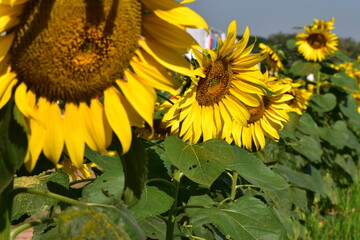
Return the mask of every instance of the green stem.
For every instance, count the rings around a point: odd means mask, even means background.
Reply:
[[[237,187],[238,174],[235,170],[232,175],[232,182],[231,193],[230,198],[233,202],[235,200]]]
[[[71,205],[81,205],[85,206],[102,207],[117,209],[115,206],[103,204],[93,203],[89,203],[83,202],[70,198],[54,193],[47,191],[42,191],[37,189],[31,188],[16,188],[12,191],[12,195],[14,196],[20,193],[27,193],[39,195],[50,198],[55,199],[59,201],[67,203]]]
[[[165,183],[163,184],[170,186],[175,192],[176,190],[174,184],[173,184],[167,180],[160,178],[154,178],[147,180],[146,184],[147,182],[147,184],[153,182],[160,182]]]
[[[0,194],[0,239],[3,240],[8,240],[10,237],[11,219],[12,205],[13,201],[12,200],[11,195],[13,188],[13,181],[11,181],[11,182]]]
[[[314,75],[315,75],[316,85],[316,92],[319,96],[320,93],[321,81],[321,72],[318,70],[317,70]]]
[[[12,230],[10,236],[10,240],[14,240],[18,234],[27,229],[33,227],[43,224],[48,224],[57,222],[55,218],[47,218],[49,219],[45,219],[37,220],[23,224],[19,226]]]
[[[180,181],[182,176],[182,172],[181,174],[180,170],[176,169],[174,172],[173,179],[173,183],[175,191],[174,194],[174,202],[169,212],[168,220],[167,223],[166,236],[166,240],[173,240],[174,229],[175,227],[176,213],[178,198]]]

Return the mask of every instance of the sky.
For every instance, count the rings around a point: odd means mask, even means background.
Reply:
[[[226,32],[228,24],[233,20],[237,20],[238,35],[241,35],[247,25],[250,29],[251,35],[262,37],[267,37],[271,34],[280,33],[297,33],[303,31],[300,29],[294,29],[294,27],[303,27],[311,24],[314,18],[320,19],[328,21],[333,17],[335,18],[335,29],[332,31],[341,38],[345,38],[350,37],[354,40],[360,42],[360,0],[266,0],[198,0],[186,5],[201,15],[206,20],[210,27]]]

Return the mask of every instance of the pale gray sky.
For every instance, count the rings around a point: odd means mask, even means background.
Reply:
[[[207,21],[210,26],[223,31],[226,31],[228,24],[233,20],[237,20],[238,34],[241,35],[246,25],[249,26],[251,34],[257,36],[266,37],[270,34],[281,32],[286,33],[297,33],[302,30],[294,30],[293,27],[301,27],[312,24],[314,18],[322,19],[328,22],[333,16],[335,19],[335,29],[332,31],[341,37],[351,37],[355,40],[360,42],[360,0],[266,0],[198,0],[187,5],[201,15]]]

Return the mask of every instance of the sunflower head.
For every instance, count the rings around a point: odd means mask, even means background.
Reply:
[[[170,128],[171,134],[180,136],[185,141],[189,141],[193,143],[200,141],[204,141],[215,138],[224,139],[229,142],[233,142],[232,131],[235,122],[242,126],[247,124],[251,115],[246,105],[254,108],[259,107],[262,103],[262,97],[266,92],[266,86],[263,80],[263,76],[260,71],[258,65],[267,56],[258,53],[250,54],[255,44],[248,46],[249,36],[249,29],[246,28],[242,38],[238,42],[236,38],[236,22],[234,21],[229,25],[227,35],[224,41],[219,38],[217,48],[213,49],[208,49],[196,48],[192,50],[197,62],[195,71],[196,77],[191,78],[191,85],[166,113],[163,120],[166,127]]]
[[[132,141],[132,127],[140,127],[148,126],[153,133],[153,115],[157,89],[175,93],[179,83],[169,74],[169,70],[187,76],[193,76],[190,64],[183,58],[183,54],[198,43],[187,33],[186,28],[208,28],[203,18],[183,4],[173,0],[107,0],[95,1],[73,0],[0,0],[0,86],[0,109],[6,104],[14,93],[15,105],[26,119],[28,138],[28,150],[24,161],[29,172],[33,169],[41,152],[56,165],[65,149],[76,168],[83,168],[83,160],[85,145],[95,151],[105,154],[114,154],[107,150],[114,134],[119,138],[123,154],[129,150]]]
[[[310,99],[312,95],[311,91],[304,88],[302,87],[305,85],[299,82],[293,82],[293,80],[289,78],[284,78],[286,79],[282,79],[282,81],[290,84],[291,85],[291,89],[289,89],[287,93],[293,96],[293,99],[290,100],[286,102],[290,107],[291,108],[287,110],[290,112],[295,112],[300,115],[306,110],[308,106],[308,102]]]
[[[234,127],[233,134],[234,142],[238,145],[244,147],[250,151],[257,151],[265,147],[265,136],[275,141],[278,141],[280,137],[278,133],[283,127],[283,123],[289,121],[288,111],[290,107],[287,102],[292,100],[294,98],[287,92],[291,89],[291,85],[287,82],[282,81],[274,77],[268,77],[268,73],[264,72],[264,81],[269,91],[266,95],[262,96],[261,104],[257,107],[246,106],[250,113],[250,118],[246,126],[238,126]]]
[[[316,29],[320,30],[329,31],[329,32],[336,27],[334,27],[335,21],[334,17],[333,17],[328,21],[320,20],[318,19],[314,19],[314,23],[310,26],[312,29]]]
[[[274,48],[267,45],[263,43],[260,43],[259,46],[260,50],[261,48],[261,53],[266,54],[267,54],[266,62],[269,69],[274,72],[279,72],[283,70],[284,68],[284,66],[281,60],[281,58],[280,56],[284,54]]]
[[[297,39],[296,45],[298,45],[298,51],[303,55],[306,60],[311,61],[318,61],[320,62],[326,59],[326,57],[333,54],[337,49],[338,42],[338,38],[335,34],[331,33],[330,29],[326,28],[321,25],[315,23],[313,26],[304,27],[305,32],[300,33],[296,35],[296,41]]]

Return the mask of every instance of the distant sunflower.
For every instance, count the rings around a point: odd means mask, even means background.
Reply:
[[[314,29],[318,29],[321,30],[330,31],[334,29],[335,20],[333,16],[329,21],[320,20],[318,19],[314,19],[314,23],[310,26]]]
[[[284,66],[276,50],[269,46],[263,43],[260,43],[259,46],[260,50],[261,48],[261,53],[267,54],[266,62],[269,69],[270,70],[274,72],[278,72],[283,70],[284,68]]]
[[[305,32],[300,33],[296,35],[296,41],[297,39],[296,45],[298,45],[298,51],[303,55],[306,60],[311,61],[323,61],[328,56],[333,54],[337,49],[338,42],[338,38],[335,34],[331,33],[329,29],[325,29],[324,27],[319,28],[318,24],[308,27],[304,27]]]
[[[352,93],[351,96],[353,96],[355,99],[358,105],[357,111],[360,113],[360,93]]]
[[[354,67],[354,62],[344,62],[336,66],[332,66],[334,69],[344,71],[344,72],[355,80],[356,80],[356,82],[360,84],[360,70],[358,68]]]
[[[284,78],[286,79],[280,79],[285,83],[291,84],[291,88],[287,93],[293,96],[293,99],[289,100],[287,103],[290,107],[291,108],[287,110],[290,112],[295,112],[300,115],[302,115],[306,110],[308,106],[308,102],[310,99],[313,93],[310,91],[306,89],[300,88],[304,84],[297,82],[293,82],[293,80],[289,78]]]
[[[121,142],[123,153],[127,152],[131,143],[131,126],[144,126],[145,122],[152,127],[153,110],[156,97],[155,88],[174,92],[174,88],[179,86],[169,75],[167,69],[192,77],[192,72],[187,61],[181,56],[197,43],[186,31],[186,27],[197,28],[207,28],[206,22],[192,10],[174,0],[124,0],[120,1],[106,0],[101,1],[67,0],[0,0],[0,109],[6,104],[12,95],[13,89],[16,106],[28,121],[28,135],[29,143],[25,163],[28,170],[32,170],[41,152],[56,165],[65,147],[73,163],[77,168],[82,168],[85,144],[95,151],[107,154],[113,131]],[[99,101],[98,97],[103,97],[103,101]]]
[[[194,78],[193,76],[191,85],[181,98],[179,98],[164,116],[165,125],[171,129],[171,134],[180,136],[185,141],[189,141],[194,144],[202,138],[203,141],[215,138],[224,139],[230,143],[232,140],[231,135],[234,121],[241,125],[246,125],[250,118],[250,114],[246,105],[253,107],[258,107],[265,92],[265,85],[262,79],[263,77],[257,65],[266,57],[260,54],[250,54],[255,44],[246,47],[249,39],[249,29],[246,28],[242,39],[236,42],[236,21],[229,24],[227,36],[224,42],[219,38],[217,49],[212,50],[208,49],[194,50],[193,52],[200,67],[195,70],[195,74],[200,77]]]
[[[289,121],[288,111],[290,108],[287,102],[291,101],[294,97],[287,93],[291,89],[291,85],[280,80],[275,77],[268,78],[268,74],[267,71],[264,75],[265,83],[267,87],[272,93],[267,94],[262,97],[261,104],[257,107],[253,107],[247,106],[251,116],[246,127],[239,124],[234,124],[233,129],[233,136],[235,144],[239,146],[244,147],[250,151],[263,149],[265,146],[265,136],[275,141],[279,140],[279,136],[278,131],[283,129],[283,123]]]

